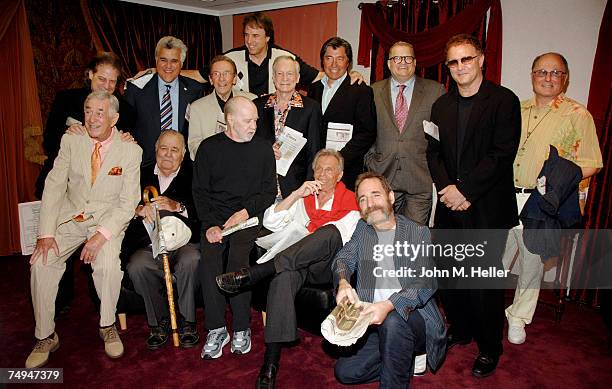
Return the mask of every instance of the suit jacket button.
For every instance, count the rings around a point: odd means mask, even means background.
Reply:
[[[88,200],[86,200],[86,204],[89,204],[91,202]]]

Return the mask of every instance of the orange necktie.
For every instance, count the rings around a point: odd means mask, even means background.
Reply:
[[[98,173],[101,167],[101,156],[100,152],[101,144],[100,142],[96,142],[94,146],[94,149],[91,156],[91,165],[92,169],[91,182],[92,186],[94,184]]]

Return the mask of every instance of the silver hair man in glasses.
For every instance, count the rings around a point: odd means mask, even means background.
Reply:
[[[520,105],[518,98],[508,89],[485,80],[483,74],[484,54],[479,41],[470,35],[463,34],[451,37],[446,46],[446,63],[456,86],[434,103],[431,112],[431,120],[439,127],[439,134],[437,138],[428,135],[427,157],[430,171],[439,194],[439,203],[436,208],[435,227],[441,229],[454,229],[454,236],[465,236],[472,242],[488,240],[485,260],[491,266],[502,269],[501,261],[508,230],[518,224],[518,215],[515,201],[512,165],[518,148],[521,128]],[[494,373],[502,350],[504,315],[504,290],[495,285],[487,288],[475,287],[474,280],[469,283],[451,279],[447,284],[441,283],[444,288],[440,293],[450,326],[447,342],[449,348],[476,340],[480,352],[472,367],[472,374],[477,377],[485,377]],[[482,239],[484,233],[494,229],[500,232],[494,236]],[[448,256],[439,259],[450,264],[456,264],[454,257]]]
[[[392,76],[372,85],[376,107],[377,129],[376,142],[365,157],[368,170],[384,175],[389,181],[395,194],[395,211],[422,225],[427,225],[432,204],[432,182],[427,163],[426,155],[427,143],[423,129],[423,120],[430,120],[431,107],[438,97],[446,92],[443,85],[435,81],[424,79],[415,75],[417,61],[413,47],[410,43],[399,41],[390,48],[387,63]]]
[[[535,96],[521,103],[522,129],[520,144],[514,163],[514,182],[519,213],[536,186],[536,180],[548,155],[550,145],[555,146],[563,158],[571,160],[581,168],[583,180],[597,173],[603,167],[602,158],[593,118],[583,105],[564,95],[569,79],[569,68],[566,60],[560,53],[546,53],[535,57],[531,70],[531,80]],[[537,304],[543,272],[543,265],[540,255],[532,253],[526,248],[522,238],[522,224],[510,231],[503,263],[510,263],[518,251],[517,263],[520,270],[518,283],[513,302],[506,310],[506,316],[509,324],[508,341],[514,344],[523,344],[526,338],[525,325],[531,323]]]

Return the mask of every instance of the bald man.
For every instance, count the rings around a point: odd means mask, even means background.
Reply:
[[[226,328],[225,317],[226,297],[217,287],[215,277],[226,272],[237,271],[248,266],[249,255],[262,224],[222,237],[223,230],[257,215],[262,221],[264,212],[273,202],[277,193],[275,159],[273,150],[268,141],[255,136],[258,114],[256,106],[247,98],[237,95],[226,102],[224,111],[227,127],[226,131],[207,138],[200,145],[194,162],[193,183],[193,195],[198,216],[202,223],[201,243],[202,259],[199,265],[199,274],[206,308],[205,327],[209,332],[201,356],[205,359],[215,359],[221,357],[223,347],[229,343],[229,335]],[[245,354],[251,350],[250,327],[250,292],[244,292],[229,297],[233,315],[233,333],[231,351],[236,354]],[[224,268],[224,252],[229,254]]]

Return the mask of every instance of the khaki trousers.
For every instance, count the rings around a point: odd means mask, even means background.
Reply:
[[[525,246],[523,240],[523,227],[522,224],[510,230],[507,241],[503,261],[504,264],[510,264],[518,250],[518,255],[517,259],[519,276],[513,302],[505,311],[509,325],[522,327],[526,324],[530,324],[534,315],[537,306],[541,282],[543,275],[543,266],[540,255],[531,253]],[[520,213],[530,194],[524,193],[517,193],[517,204]]]
[[[53,333],[55,328],[54,316],[55,310],[55,300],[57,295],[59,282],[66,268],[66,260],[89,238],[95,234],[97,226],[93,219],[78,223],[70,220],[57,228],[55,238],[59,248],[59,256],[55,256],[54,251],[49,249],[46,266],[41,257],[31,266],[31,291],[36,323],[35,338],[44,339]],[[121,242],[123,238],[123,233],[119,236],[114,236],[103,245],[95,261],[91,263],[93,271],[93,280],[100,302],[100,326],[109,326],[115,322],[116,307],[119,296],[123,274],[121,270],[119,257]]]

